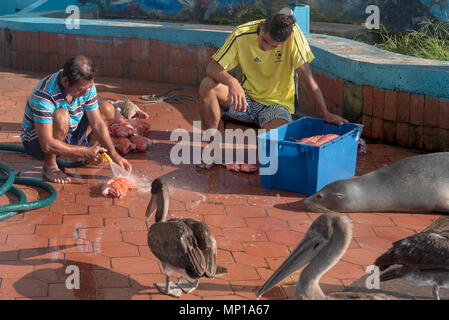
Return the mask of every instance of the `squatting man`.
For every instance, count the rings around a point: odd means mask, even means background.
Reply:
[[[98,164],[102,162],[99,151],[107,151],[114,162],[131,173],[132,168],[131,164],[118,154],[111,139],[107,125],[114,120],[115,112],[114,106],[105,101],[98,103],[94,78],[96,69],[92,61],[84,56],[76,56],[66,61],[62,70],[57,71],[41,80],[31,94],[27,102],[23,116],[21,138],[25,151],[30,155],[39,160],[43,160],[43,179],[56,183],[70,183],[70,178],[59,168],[56,160],[57,156],[78,160],[82,159],[93,164]]]

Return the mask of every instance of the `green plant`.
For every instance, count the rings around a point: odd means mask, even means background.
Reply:
[[[374,39],[372,44],[378,48],[406,55],[436,60],[449,61],[449,23],[427,21],[422,23],[422,25],[418,31],[404,32],[397,32],[388,30],[383,26],[372,33]],[[362,39],[357,39],[360,41],[369,42]]]

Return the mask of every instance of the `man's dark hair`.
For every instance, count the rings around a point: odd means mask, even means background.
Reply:
[[[293,26],[295,25],[296,21],[293,15],[289,15],[281,14],[277,13],[277,14],[272,15],[266,19],[263,28],[264,32],[269,33],[270,37],[275,41],[279,42],[283,42],[287,40],[290,36],[293,30]]]
[[[81,79],[88,81],[92,80],[97,70],[92,60],[82,55],[78,55],[67,60],[64,65],[63,70],[63,76],[68,78],[70,86],[76,83]]]

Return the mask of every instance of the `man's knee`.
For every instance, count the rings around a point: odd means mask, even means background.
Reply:
[[[69,111],[65,109],[62,108],[56,109],[53,114],[53,132],[54,138],[60,140],[64,140],[67,135],[69,128],[69,124],[70,120]]]
[[[101,101],[99,104],[99,109],[104,121],[107,123],[105,124],[110,124],[114,121],[115,115],[115,109],[113,105],[110,102],[106,101]]]
[[[218,84],[215,80],[210,77],[206,76],[202,81],[199,88],[199,93],[200,99],[202,99],[206,97],[210,94],[213,93],[214,89],[217,88]]]

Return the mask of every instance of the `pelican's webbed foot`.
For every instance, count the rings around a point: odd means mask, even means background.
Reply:
[[[180,288],[186,293],[190,293],[194,291],[198,286],[199,281],[198,280],[183,278],[185,277],[181,277],[176,285]]]
[[[182,294],[182,292],[180,288],[175,284],[171,282],[168,283],[168,289],[167,287],[167,283],[155,283],[156,288],[163,294],[167,294],[168,295],[176,298],[180,298]]]

